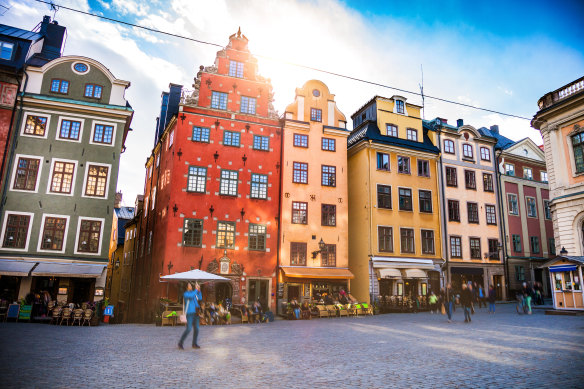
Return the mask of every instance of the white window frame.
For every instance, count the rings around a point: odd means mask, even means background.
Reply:
[[[56,129],[55,140],[60,141],[70,142],[77,143],[81,143],[82,139],[85,122],[85,119],[80,118],[72,117],[59,116],[58,124]],[[80,127],[79,138],[78,140],[70,139],[60,138],[60,131],[62,123],[63,120],[76,121],[81,123]]]
[[[530,180],[533,180],[533,172],[532,168],[526,167],[524,167],[523,170],[523,178]],[[526,173],[529,172],[529,174]]]
[[[89,144],[108,147],[113,147],[116,145],[117,123],[97,120],[93,120],[91,129],[90,133]],[[113,126],[112,137],[112,142],[111,144],[95,142],[93,140],[96,125]]]
[[[549,182],[548,180],[548,176],[547,171],[540,171],[540,176],[541,182]]]
[[[20,136],[23,136],[38,139],[48,139],[48,134],[50,129],[50,125],[51,115],[46,113],[43,113],[39,111],[25,111],[23,114],[23,121],[21,125]],[[42,136],[27,134],[24,132],[28,115],[45,117],[47,120],[46,125],[45,132],[44,136]]]
[[[67,196],[72,197],[75,193],[76,180],[78,172],[79,166],[79,161],[59,158],[52,158],[50,165],[50,169],[48,179],[46,194],[53,195],[63,196]],[[54,166],[56,162],[73,163],[75,166],[73,174],[72,181],[71,193],[67,194],[67,193],[52,192],[51,189],[53,172],[54,170]]]
[[[44,158],[43,156],[39,156],[23,154],[16,154],[14,158],[15,163],[14,164],[11,179],[9,185],[9,191],[17,192],[32,193],[39,193],[40,180],[43,164]],[[20,158],[35,159],[39,159],[39,167],[36,180],[35,189],[34,191],[19,189],[13,189],[16,176],[18,168],[18,162]]]
[[[107,200],[109,196],[108,197],[109,191],[110,177],[112,169],[112,165],[110,164],[99,163],[95,162],[87,161],[84,165],[85,169],[84,176],[83,188],[81,196],[85,198],[89,198]],[[94,165],[99,166],[108,167],[108,172],[106,180],[106,192],[104,197],[96,196],[86,195],[86,188],[88,176],[89,169],[89,165]]]
[[[514,193],[508,193],[507,196],[507,206],[509,215],[518,216],[519,214],[519,210],[518,195]],[[511,204],[510,199],[511,197],[515,197],[516,211],[516,213],[513,213],[511,208],[510,205]]]
[[[504,173],[507,175],[514,177],[516,176],[515,167],[515,165],[510,163],[505,163],[504,167],[505,169]],[[513,173],[514,174],[510,175],[507,173],[511,170],[507,168],[510,167],[512,167],[512,171]]]
[[[75,243],[74,250],[74,254],[79,255],[100,256],[101,254],[102,246],[104,238],[103,233],[105,225],[105,218],[98,218],[82,216],[79,216],[77,225]],[[78,251],[78,246],[80,234],[80,226],[82,220],[101,221],[101,226],[99,244],[97,253],[81,252]]]
[[[56,253],[64,253],[66,249],[68,234],[69,227],[70,223],[70,215],[48,214],[43,214],[42,216],[41,223],[38,236],[37,252]],[[53,250],[41,249],[42,245],[42,238],[44,233],[44,229],[45,221],[47,217],[63,218],[66,219],[66,226],[64,234],[62,250]]]
[[[2,230],[0,236],[0,250],[7,251],[24,252],[28,251],[28,249],[30,242],[32,226],[34,221],[34,213],[29,212],[9,211],[5,211],[3,217],[3,221]],[[26,242],[25,247],[21,249],[19,248],[9,248],[3,247],[3,244],[6,230],[6,226],[8,215],[26,215],[30,216],[30,219],[28,229]]]

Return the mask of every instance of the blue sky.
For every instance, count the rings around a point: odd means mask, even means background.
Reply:
[[[154,0],[143,2],[132,0],[55,0],[56,3],[174,33],[226,45],[229,36],[240,27],[249,40],[252,53],[329,70],[417,92],[424,67],[424,93],[472,105],[527,117],[535,115],[538,100],[542,95],[584,75],[584,2],[502,1],[412,1],[406,2],[318,0],[312,1],[290,0],[212,0]],[[211,65],[219,49],[100,20],[61,9],[55,18],[69,30],[64,54],[89,56],[99,60],[119,78],[132,81],[126,96],[136,111],[120,169],[118,188],[124,192],[124,204],[133,204],[135,195],[143,191],[144,164],[153,146],[154,126],[160,103],[160,93],[171,83],[179,83],[190,89],[199,65]],[[259,57],[260,74],[271,78],[275,93],[275,107],[280,113],[294,98],[294,89],[310,79],[316,78],[325,82],[336,96],[337,105],[348,117],[375,94],[391,97],[399,92],[342,79]],[[498,124],[503,134],[517,140],[528,136],[541,143],[540,135],[528,126],[530,122],[426,99],[425,118],[444,117],[454,124],[459,117],[476,128]],[[12,8],[0,19],[0,23],[31,29],[39,22],[44,14],[52,15],[47,6],[30,0],[1,0]],[[405,94],[410,102],[421,105],[420,96]]]

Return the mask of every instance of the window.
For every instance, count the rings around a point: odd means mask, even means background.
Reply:
[[[505,174],[509,176],[515,176],[515,168],[513,164],[511,164],[505,163]]]
[[[446,182],[447,186],[456,187],[457,187],[457,169],[452,167],[446,167]]]
[[[479,223],[479,216],[478,203],[468,202],[467,205],[468,223],[472,223],[477,224]]]
[[[151,195],[151,200],[150,202],[151,206],[151,210],[155,210],[156,200],[157,187],[156,186],[152,188]]]
[[[444,139],[444,152],[450,154],[455,154],[454,146],[454,142],[451,140],[446,139],[445,141]]]
[[[487,224],[491,225],[495,225],[497,224],[496,219],[496,215],[495,206],[493,205],[485,205],[486,212],[486,216]]]
[[[418,159],[418,176],[426,177],[430,177],[430,165],[428,160],[422,160]]]
[[[253,114],[257,113],[256,112],[256,100],[257,99],[249,97],[243,96],[241,98],[241,104],[240,109],[242,113]]]
[[[233,77],[242,78],[243,78],[243,75],[244,63],[237,61],[230,60],[229,72],[229,76]]]
[[[321,225],[324,226],[336,226],[336,205],[328,204],[322,204],[321,207]]]
[[[322,111],[321,109],[311,108],[311,121],[321,122],[322,120]]]
[[[38,116],[32,115],[27,115],[25,127],[23,133],[27,135],[30,135],[44,137],[46,129],[47,121],[47,117]]]
[[[420,212],[431,213],[432,213],[432,196],[431,191],[421,190],[419,190],[419,206]]]
[[[450,239],[450,250],[451,258],[462,258],[462,256],[461,237],[457,237],[451,236]]]
[[[401,252],[404,253],[415,253],[414,236],[414,230],[412,229],[406,228],[402,228],[401,230],[400,228],[401,240]]]
[[[408,157],[399,156],[397,157],[398,167],[398,173],[409,174],[410,174],[410,158]]]
[[[203,224],[203,220],[198,219],[184,218],[183,237],[183,246],[194,247],[202,247]]]
[[[13,185],[13,189],[20,190],[24,190],[33,191],[36,189],[36,185],[40,163],[39,159],[26,158],[20,157],[18,160],[17,166],[16,173]]]
[[[391,186],[383,185],[379,185],[378,183],[377,188],[377,204],[378,208],[389,209],[393,208],[392,207],[391,194]]]
[[[332,151],[332,152],[336,151],[336,143],[335,139],[326,138],[322,138],[322,150],[328,151]]]
[[[251,179],[251,192],[250,197],[257,199],[267,199],[268,176],[261,174],[253,174],[252,172]]]
[[[308,164],[299,162],[294,162],[293,165],[293,181],[294,183],[298,183],[307,184]]]
[[[306,266],[307,248],[307,244],[303,242],[290,242],[290,265],[294,266],[295,265]]]
[[[97,85],[93,84],[87,84],[85,87],[85,91],[84,96],[90,98],[100,99],[102,95],[102,86]]]
[[[490,151],[489,149],[485,147],[482,147],[480,148],[481,160],[488,161],[490,161],[491,160]]]
[[[14,214],[7,214],[6,219],[6,224],[3,245],[4,248],[21,249],[26,249],[27,238],[29,230],[29,225],[31,217],[30,215]]]
[[[483,190],[486,192],[494,192],[493,177],[493,175],[488,173],[483,173]]]
[[[547,172],[543,171],[541,171],[540,174],[541,180],[542,182],[546,182],[547,184],[548,180],[548,177]]]
[[[321,266],[324,267],[335,267],[336,265],[336,245],[334,244],[326,244],[323,249],[321,253]]]
[[[299,202],[293,201],[292,204],[292,223],[295,224],[307,224],[307,202]]]
[[[518,253],[522,252],[521,238],[520,235],[514,234],[512,236],[513,251]]]
[[[471,170],[466,170],[464,171],[465,175],[465,183],[466,189],[476,189],[476,181],[475,172]]]
[[[294,145],[295,147],[299,147],[308,148],[308,135],[300,134],[294,134]]]
[[[385,153],[383,153],[377,152],[377,169],[380,170],[390,171],[390,162],[389,155]]]
[[[510,215],[518,215],[519,213],[518,208],[518,204],[517,195],[515,194],[510,193],[506,195],[508,196],[508,211]]]
[[[205,193],[206,189],[206,180],[207,168],[194,166],[189,166],[187,182],[187,191],[190,192]]]
[[[488,239],[488,247],[489,253],[488,255],[490,260],[498,260],[500,259],[499,254],[499,241],[496,239]]]
[[[210,135],[210,129],[208,128],[196,127],[196,125],[193,129],[192,137],[192,141],[209,143]]]
[[[481,249],[480,238],[472,238],[472,236],[469,240],[470,244],[470,255],[471,259],[481,259]]]
[[[524,167],[523,172],[523,176],[524,178],[529,180],[533,180],[533,173],[531,168]]]
[[[535,198],[531,197],[526,197],[527,209],[527,216],[536,218],[537,216],[536,203]]]
[[[401,100],[397,100],[395,101],[396,107],[396,112],[402,114],[404,114],[404,102]]]
[[[524,266],[516,265],[515,268],[515,277],[516,281],[525,281],[525,270]]]
[[[89,69],[87,65],[83,63],[76,63],[73,68],[76,72],[81,73],[86,73]]]
[[[469,144],[463,144],[463,158],[472,159],[473,159],[473,149],[471,145]]]
[[[61,193],[70,194],[72,189],[73,178],[75,170],[75,164],[66,162],[55,161],[53,168],[53,172],[51,182],[50,192],[57,193]]]
[[[398,129],[396,125],[392,124],[386,124],[386,135],[389,136],[394,137],[398,137]]]
[[[228,97],[227,93],[212,91],[211,106],[211,108],[215,109],[226,110],[227,108],[227,97]]]
[[[51,84],[50,91],[54,93],[65,94],[69,93],[68,92],[69,85],[69,81],[57,79],[52,79]]]
[[[449,221],[453,221],[460,222],[460,218],[459,203],[457,200],[448,200],[448,209]]]
[[[410,211],[414,210],[413,209],[412,198],[412,191],[411,189],[403,188],[399,188],[399,210]]]
[[[417,130],[409,128],[406,131],[407,139],[413,141],[418,141]]]
[[[14,44],[6,42],[0,42],[0,59],[5,60],[10,60],[12,59],[12,55],[14,48]]]
[[[221,170],[220,187],[219,195],[237,196],[238,176],[238,172],[229,170]]]
[[[555,239],[553,238],[549,238],[549,248],[548,250],[550,255],[556,255]]]
[[[265,136],[254,135],[253,138],[253,150],[269,151],[269,137]]]
[[[235,222],[218,221],[217,226],[217,243],[216,247],[226,249],[233,249],[235,246]]]
[[[228,131],[224,131],[223,144],[226,146],[230,146],[239,147],[240,145],[240,133],[236,132]]]
[[[580,133],[572,136],[572,144],[576,173],[580,173],[584,172],[584,133]]]
[[[543,201],[544,205],[544,216],[546,220],[551,220],[551,213],[550,202],[549,200],[545,200]]]
[[[378,226],[378,247],[380,252],[393,252],[393,231],[392,227]]]
[[[81,122],[77,121],[67,120],[63,119],[61,122],[61,126],[59,132],[59,138],[62,139],[75,140],[79,140],[79,136],[81,127]]]
[[[158,169],[160,162],[160,154],[157,154],[156,157],[156,166]]]
[[[434,231],[430,230],[421,230],[422,246],[422,253],[425,254],[435,254],[434,239]]]
[[[530,249],[532,254],[536,254],[540,253],[539,237],[530,237]]]
[[[80,222],[80,227],[77,251],[79,252],[92,253],[98,253],[102,222],[102,221],[81,219]]]
[[[322,165],[322,169],[321,184],[323,186],[335,187],[336,185],[336,167],[334,166]]]
[[[174,140],[174,129],[170,131],[168,138],[168,143],[167,148],[168,150],[171,146],[172,147]]]
[[[113,130],[113,126],[110,125],[96,124],[94,130],[93,138],[93,142],[97,143],[108,144],[112,144]]]
[[[88,169],[85,193],[86,196],[104,197],[106,196],[107,182],[109,170],[108,166],[94,165],[88,164]]]
[[[266,226],[258,224],[251,224],[251,222],[249,226],[248,241],[248,250],[265,251],[266,247]]]

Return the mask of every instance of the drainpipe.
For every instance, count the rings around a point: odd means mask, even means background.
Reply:
[[[12,135],[12,128],[14,124],[14,120],[16,116],[16,112],[18,104],[18,98],[17,100],[18,93],[21,88],[21,84],[20,75],[17,73],[15,73],[15,77],[17,81],[18,86],[12,111],[11,115],[10,124],[8,130],[7,138],[7,142],[5,146],[0,172],[5,172],[4,167],[6,163],[10,145],[9,141]],[[3,180],[8,180],[9,176],[8,172],[5,177],[2,177]]]
[[[507,238],[504,214],[503,209],[502,191],[501,178],[501,173],[499,167],[502,150],[498,150],[496,153],[496,164],[495,168],[497,177],[497,192],[498,194],[497,199],[499,207],[499,219],[502,227],[500,230],[502,233],[501,240],[502,238],[502,246],[504,266],[505,290],[507,300],[510,299],[509,292],[509,281],[508,277],[509,273],[508,265]]]
[[[371,188],[372,184],[371,179],[371,154],[372,140],[368,139],[369,145],[367,149],[368,151],[368,183],[367,188],[368,186],[369,223],[368,221],[369,229],[369,237],[368,235],[369,243],[369,251],[368,255],[369,261],[369,270],[370,293],[369,292],[370,298],[369,304],[374,301],[373,296],[373,292],[374,276],[372,258],[373,258],[372,239],[372,207],[373,201],[371,195]]]
[[[281,237],[281,219],[282,215],[281,211],[282,205],[282,198],[281,200],[283,182],[282,178],[284,143],[284,137],[285,117],[286,113],[284,113],[284,118],[281,119],[281,131],[280,158],[279,181],[278,204],[278,212],[277,221],[278,225],[277,232],[277,251],[276,282],[276,314],[278,314],[279,308],[279,295],[280,263]]]
[[[442,155],[441,150],[439,155],[439,177],[440,181],[439,186],[442,199],[441,203],[443,231],[442,250],[444,262],[444,266],[446,267],[446,284],[450,283],[449,257],[448,248],[448,233],[447,224],[446,201],[444,180],[443,163]],[[441,149],[441,124],[436,123],[434,128],[437,132],[439,149],[440,151]]]

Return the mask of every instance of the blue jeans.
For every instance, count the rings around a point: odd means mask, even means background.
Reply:
[[[489,303],[489,312],[495,313],[495,303]]]
[[[294,310],[294,314],[296,319],[300,319],[300,310],[299,308],[295,308]]]
[[[187,321],[186,328],[181,337],[178,345],[183,345],[184,341],[193,328],[193,322],[194,324],[194,329],[192,345],[194,346],[197,345],[197,341],[199,330],[199,317],[195,313],[191,313],[186,315]]]
[[[471,310],[470,306],[464,306],[464,311],[465,321],[471,321]]]
[[[450,302],[446,303],[446,309],[448,317],[448,320],[451,320],[452,318],[453,305],[452,301],[448,301]]]

